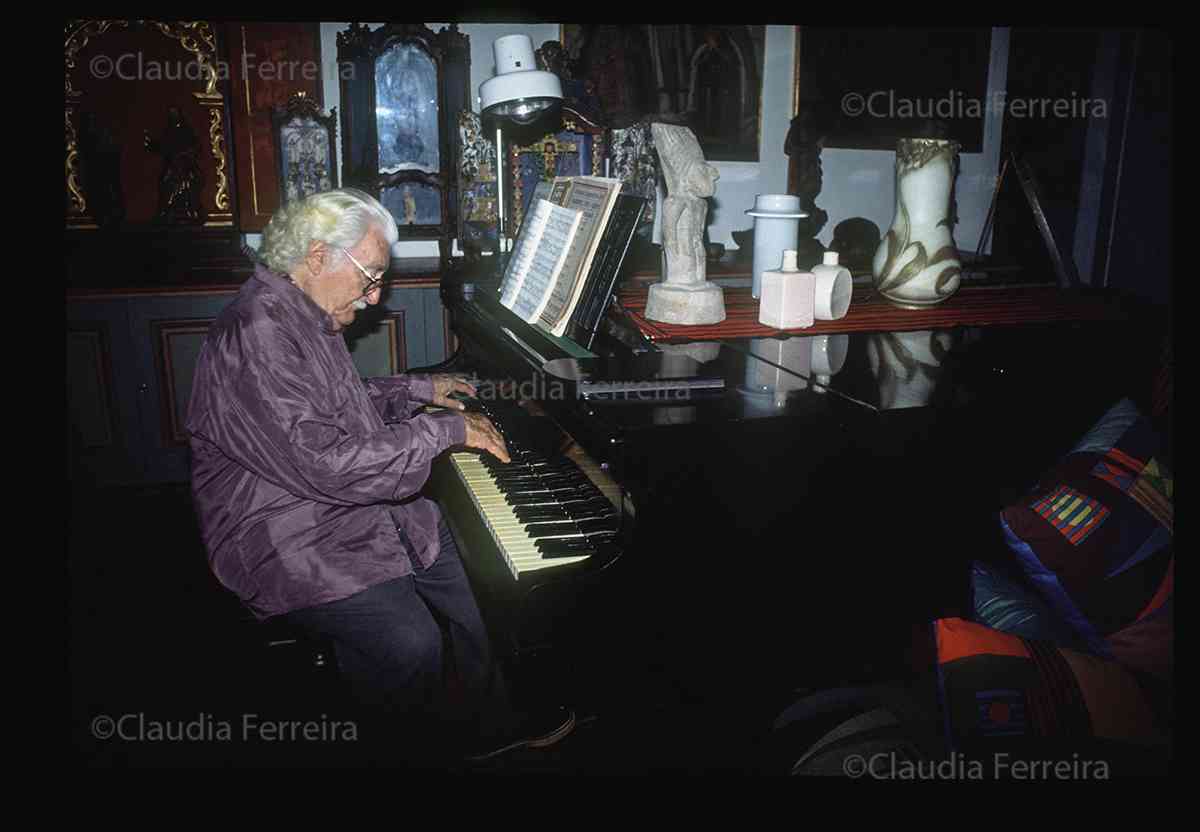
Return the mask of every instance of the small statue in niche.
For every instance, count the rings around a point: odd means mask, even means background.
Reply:
[[[558,41],[546,41],[535,52],[538,69],[553,73],[559,77],[563,91],[563,106],[575,111],[592,123],[604,123],[603,108],[597,95],[595,82],[578,76],[576,61],[571,58],[562,44]]]
[[[800,208],[809,217],[800,219],[797,248],[797,265],[804,270],[821,262],[825,248],[816,238],[828,219],[828,213],[815,205],[815,199],[822,189],[821,155],[825,135],[815,124],[816,119],[809,111],[803,111],[792,119],[784,145],[784,153],[790,157],[788,192],[800,197]]]
[[[83,163],[83,184],[89,210],[101,228],[108,228],[119,224],[125,217],[124,197],[120,179],[121,147],[108,127],[100,124],[95,114],[89,112],[81,114],[80,125],[79,147]]]
[[[568,80],[572,77],[570,67],[565,49],[559,41],[545,41],[535,53],[539,69],[553,73],[559,76],[560,80]]]
[[[199,145],[195,133],[186,122],[179,108],[173,107],[168,109],[166,128],[158,141],[151,139],[149,132],[145,131],[144,144],[147,151],[161,155],[164,161],[159,183],[159,197],[156,221],[172,223],[198,223],[204,220],[200,195],[203,179],[198,162]]]
[[[645,315],[653,320],[682,324],[710,324],[725,320],[722,288],[706,280],[706,252],[703,241],[709,205],[707,199],[713,195],[719,174],[715,167],[707,163],[694,133],[688,127],[655,122],[652,126],[653,139],[660,158],[667,189],[662,212],[662,235],[666,266],[663,281],[650,287]]]
[[[410,186],[405,186],[403,192],[403,197],[404,213],[403,224],[412,225],[417,223],[417,205]]]

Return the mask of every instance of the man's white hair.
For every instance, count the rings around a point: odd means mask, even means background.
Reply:
[[[378,226],[390,248],[398,239],[398,230],[394,218],[376,199],[358,189],[342,188],[315,194],[282,208],[274,214],[264,232],[259,254],[269,268],[282,274],[290,274],[307,255],[312,242],[319,240],[332,247],[350,249],[359,243],[368,233],[372,225]]]

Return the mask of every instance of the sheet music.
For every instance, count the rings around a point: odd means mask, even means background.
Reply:
[[[530,228],[521,234],[518,249],[514,254],[512,279],[501,294],[501,302],[524,320],[531,323],[541,314],[558,280],[581,219],[580,212],[553,204],[544,199],[538,199],[528,223]]]
[[[501,303],[511,309],[522,288],[536,248],[549,215],[545,212],[539,212],[535,209],[525,219],[509,261],[504,280],[501,286]]]
[[[597,247],[621,184],[618,180],[609,180],[592,177],[572,177],[569,188],[565,194],[565,206],[581,213],[579,230],[562,266],[562,276],[553,287],[538,321],[555,335],[563,335],[569,314],[577,299],[588,267]],[[559,193],[556,187],[554,195]]]

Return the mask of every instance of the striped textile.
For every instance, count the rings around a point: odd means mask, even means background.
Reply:
[[[1109,510],[1097,501],[1062,484],[1049,494],[1033,502],[1032,509],[1053,525],[1072,545],[1077,545],[1089,536],[1109,515]]]

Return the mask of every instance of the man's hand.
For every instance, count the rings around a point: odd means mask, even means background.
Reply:
[[[472,412],[463,414],[466,427],[466,437],[465,446],[489,452],[503,463],[511,462],[504,438],[487,417],[480,413]]]
[[[459,393],[474,397],[478,394],[476,388],[463,377],[447,374],[437,374],[432,376],[434,390],[432,404],[457,410],[465,410],[465,403],[449,397],[451,393]]]

